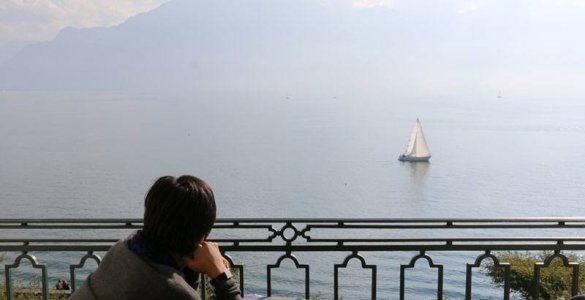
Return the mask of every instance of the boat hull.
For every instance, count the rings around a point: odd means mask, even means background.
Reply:
[[[400,155],[398,159],[399,161],[414,162],[428,162],[431,157],[431,156],[418,157],[412,156]]]

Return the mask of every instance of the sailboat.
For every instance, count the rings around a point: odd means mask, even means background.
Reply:
[[[418,162],[425,162],[429,160],[431,156],[428,146],[425,139],[419,119],[417,118],[409,138],[406,149],[405,153],[400,155],[398,159],[401,161]]]

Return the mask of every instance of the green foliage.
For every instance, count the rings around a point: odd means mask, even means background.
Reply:
[[[507,262],[511,264],[510,279],[510,287],[511,291],[521,294],[526,299],[532,299],[532,295],[534,288],[533,280],[535,263],[542,262],[553,253],[549,252],[542,252],[537,254],[526,252],[515,252],[507,251],[497,255],[500,262]],[[571,297],[571,288],[573,271],[571,267],[565,267],[560,258],[555,258],[548,267],[541,267],[539,292],[542,299],[554,299],[565,298],[567,299]],[[484,268],[484,272],[491,278],[492,282],[500,286],[504,286],[504,272],[503,268],[497,268],[491,263]],[[574,254],[564,254],[570,262],[578,262],[582,269],[585,265],[585,260]],[[585,283],[581,277],[579,280],[579,291],[585,291]]]

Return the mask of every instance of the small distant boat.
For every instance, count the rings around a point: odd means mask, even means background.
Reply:
[[[501,91],[499,91],[497,98],[503,98]]]
[[[430,160],[431,155],[423,133],[421,125],[419,119],[417,118],[409,138],[406,149],[405,153],[400,155],[398,159],[401,161],[416,162],[425,162]]]

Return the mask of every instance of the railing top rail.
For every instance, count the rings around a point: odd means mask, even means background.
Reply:
[[[528,223],[539,222],[585,222],[585,217],[512,217],[510,218],[219,218],[215,223],[232,223],[236,222],[257,223],[285,223],[289,222],[300,223],[337,223],[341,222],[348,223],[445,223],[449,222],[468,223],[513,223],[524,222]],[[0,218],[0,224],[31,223],[64,224],[89,223],[101,224],[106,223],[142,223],[144,219],[138,218]]]
[[[467,223],[490,222],[498,222],[502,223],[517,222],[585,222],[585,217],[515,217],[513,218],[228,218],[218,219],[218,222],[255,222],[259,221],[268,222],[288,222],[305,223],[309,222],[314,223],[335,223],[340,222],[363,223],[434,223],[457,222]]]
[[[33,224],[41,223],[52,224],[71,224],[86,223],[99,224],[108,223],[106,224],[115,223],[142,223],[144,219],[132,218],[70,218],[66,219],[54,218],[14,218],[0,218],[0,224],[16,224],[20,223]]]

